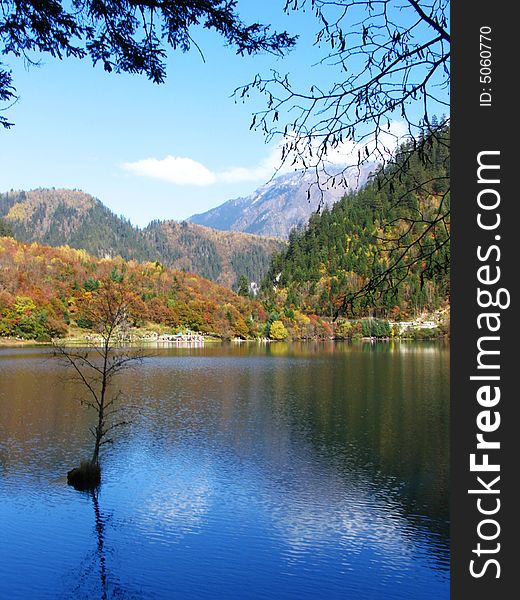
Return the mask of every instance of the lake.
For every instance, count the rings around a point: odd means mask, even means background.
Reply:
[[[94,415],[79,403],[82,390],[45,348],[0,348],[0,599],[108,598],[151,599],[438,600],[449,599],[449,346],[444,343],[361,343],[235,344],[157,350],[142,366],[120,378],[125,417],[129,422],[103,454],[103,482],[98,494],[81,493],[66,485],[66,472],[91,453]]]

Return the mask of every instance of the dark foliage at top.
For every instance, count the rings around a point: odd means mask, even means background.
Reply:
[[[45,53],[60,59],[68,57],[83,58],[89,56],[94,64],[101,63],[106,72],[123,72],[143,74],[156,83],[164,82],[166,74],[166,50],[169,46],[175,50],[188,51],[192,45],[198,47],[192,36],[192,31],[197,25],[215,31],[240,54],[267,52],[281,54],[295,42],[287,33],[271,32],[269,26],[256,23],[244,24],[237,13],[236,0],[72,0],[69,4],[58,0],[0,0],[0,52],[34,62],[34,53]],[[0,101],[14,101],[15,93],[10,70],[0,65]],[[7,127],[13,125],[4,117],[0,116],[0,125]]]

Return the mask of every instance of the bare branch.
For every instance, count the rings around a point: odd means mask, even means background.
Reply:
[[[93,292],[85,293],[84,297],[79,300],[78,305],[83,314],[91,321],[94,329],[100,335],[96,344],[93,340],[85,351],[67,347],[62,343],[55,343],[55,354],[75,372],[77,379],[91,394],[93,401],[81,400],[83,404],[96,410],[97,424],[89,430],[96,440],[91,463],[98,466],[100,449],[103,445],[113,442],[106,437],[109,432],[126,424],[125,420],[112,423],[113,418],[119,411],[115,406],[121,398],[122,394],[121,390],[111,394],[111,382],[120,373],[142,362],[146,356],[142,350],[138,349],[134,351],[122,348],[120,340],[124,338],[128,314],[131,312],[131,294],[123,280],[116,282],[109,277],[104,279],[98,289]]]

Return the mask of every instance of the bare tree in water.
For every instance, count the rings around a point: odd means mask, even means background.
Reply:
[[[82,404],[95,411],[97,419],[90,431],[94,438],[94,448],[90,460],[83,462],[80,468],[69,472],[69,483],[74,484],[72,480],[78,476],[80,486],[87,487],[83,482],[96,485],[100,480],[100,453],[103,446],[113,442],[111,435],[115,429],[127,424],[121,414],[121,407],[117,404],[122,394],[121,389],[114,389],[114,381],[122,372],[138,365],[144,360],[143,350],[128,347],[128,327],[132,304],[132,295],[122,280],[115,280],[110,276],[100,282],[98,288],[85,294],[79,303],[79,309],[82,321],[92,328],[92,335],[86,347],[79,348],[69,347],[60,342],[54,342],[55,353],[74,373],[73,378],[83,386],[83,393],[80,399]]]

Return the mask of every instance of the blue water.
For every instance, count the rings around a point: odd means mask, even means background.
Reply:
[[[121,381],[125,417],[131,421],[104,456],[103,482],[98,494],[79,493],[66,485],[65,472],[91,451],[88,427],[94,418],[77,400],[82,390],[67,378],[67,372],[42,349],[0,350],[0,598],[12,598],[318,599],[439,600],[449,597],[448,467],[448,349],[434,344],[278,345],[266,346],[220,346],[212,348],[163,350]]]

